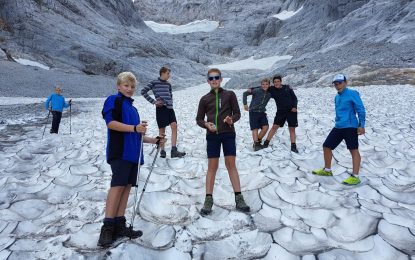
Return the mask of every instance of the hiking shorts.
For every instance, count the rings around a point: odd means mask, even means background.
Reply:
[[[220,149],[222,144],[222,147],[224,156],[236,156],[236,135],[233,131],[228,133],[213,134],[209,134],[206,136],[207,144],[207,154],[208,158],[219,158],[220,156]]]
[[[265,112],[249,112],[249,116],[250,128],[252,130],[256,129],[260,129],[264,126],[268,126],[268,122],[267,115]]]
[[[288,122],[288,126],[291,127],[298,127],[298,125],[297,112],[293,112],[290,110],[277,110],[274,120],[274,125],[278,125],[279,127],[283,127],[286,121]]]
[[[165,106],[161,107],[157,107],[156,110],[156,119],[158,126],[159,130],[161,128],[164,128],[174,122],[177,122],[174,110],[172,109],[170,109]]]
[[[358,149],[358,139],[357,128],[333,128],[327,137],[324,143],[323,142],[323,147],[325,147],[329,148],[333,150],[340,144],[342,140],[345,140],[347,148],[347,149],[351,150]]]
[[[126,186],[130,184],[133,186],[137,186],[138,163],[135,163],[124,160],[118,159],[114,159],[109,162],[112,172],[111,187],[122,186]]]

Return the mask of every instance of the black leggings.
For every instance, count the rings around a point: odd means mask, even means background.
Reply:
[[[52,111],[53,118],[52,123],[52,127],[50,131],[52,133],[58,133],[60,121],[61,121],[62,113],[63,112],[56,111]]]

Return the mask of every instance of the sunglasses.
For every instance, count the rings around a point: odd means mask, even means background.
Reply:
[[[342,82],[336,81],[332,83],[334,84],[332,85],[339,85],[343,83],[343,80]]]
[[[209,76],[208,79],[210,81],[217,80],[221,79],[221,76],[219,75],[215,76]]]

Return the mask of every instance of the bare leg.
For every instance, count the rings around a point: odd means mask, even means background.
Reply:
[[[174,122],[170,124],[171,129],[172,133],[172,137],[171,142],[172,142],[172,146],[176,146],[177,142],[177,124],[178,123]]]
[[[225,164],[228,171],[233,188],[234,192],[240,192],[241,190],[240,185],[240,181],[238,173],[236,166],[236,156],[225,156]]]
[[[125,188],[124,186],[118,186],[114,187],[111,187],[108,193],[106,204],[105,217],[108,218],[112,218],[116,217],[118,209],[123,192]]]
[[[261,141],[266,134],[269,128],[269,127],[267,124],[266,126],[262,126],[260,133],[258,135],[258,139],[261,139]]]
[[[332,151],[331,149],[327,147],[323,147],[324,159],[325,164],[325,168],[329,169],[331,168],[332,156]]]
[[[159,128],[159,136],[164,136],[165,134],[165,128]],[[160,150],[164,150],[165,144],[161,144],[160,146]]]
[[[296,138],[295,127],[288,127],[290,136],[290,139],[291,143],[296,143]]]
[[[258,129],[254,129],[253,131],[252,129],[252,134],[253,140],[254,142],[258,141]]]
[[[125,187],[123,192],[121,196],[120,202],[119,203],[117,212],[116,216],[118,217],[125,216],[125,212],[128,200],[130,189],[131,191],[131,184],[129,184],[129,185]]]
[[[208,168],[206,178],[206,194],[212,194],[213,192],[214,185],[216,173],[218,168],[219,162],[219,158],[209,158],[208,161]]]
[[[271,140],[276,133],[279,127],[279,125],[276,125],[274,124],[268,134],[267,139],[268,141],[272,141]]]
[[[360,170],[361,158],[360,154],[358,149],[357,149],[350,150],[350,152],[352,157],[353,169],[352,168],[353,172],[351,173],[358,175]]]

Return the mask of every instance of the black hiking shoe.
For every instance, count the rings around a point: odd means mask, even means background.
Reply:
[[[258,151],[264,148],[262,144],[261,146],[261,142],[257,141],[258,142],[254,142],[253,147],[254,151]]]
[[[166,158],[166,151],[165,150],[161,150],[160,153],[160,157],[162,158]]]
[[[171,151],[171,158],[181,158],[185,156],[186,154],[185,152],[181,152],[177,150],[178,149],[173,147]]]
[[[123,237],[127,237],[131,239],[134,239],[142,236],[143,234],[144,233],[140,230],[133,230],[131,227],[127,227],[125,221],[121,221],[123,222],[116,223],[114,231],[114,238],[117,239]]]
[[[292,144],[291,147],[291,151],[295,153],[299,153],[298,148],[297,150],[296,144]]]
[[[105,247],[107,247],[111,245],[114,241],[114,234],[115,226],[106,224],[104,224],[101,229],[101,230],[98,242],[98,246]]]
[[[250,208],[245,202],[242,194],[239,194],[235,196],[236,208],[238,210],[242,212],[249,212],[250,210]]]
[[[262,144],[263,148],[267,148],[269,145],[270,141],[269,140],[265,140],[263,146]]]
[[[201,210],[201,214],[203,215],[207,215],[211,213],[212,211],[213,201],[213,197],[211,196],[206,196],[203,208]]]

